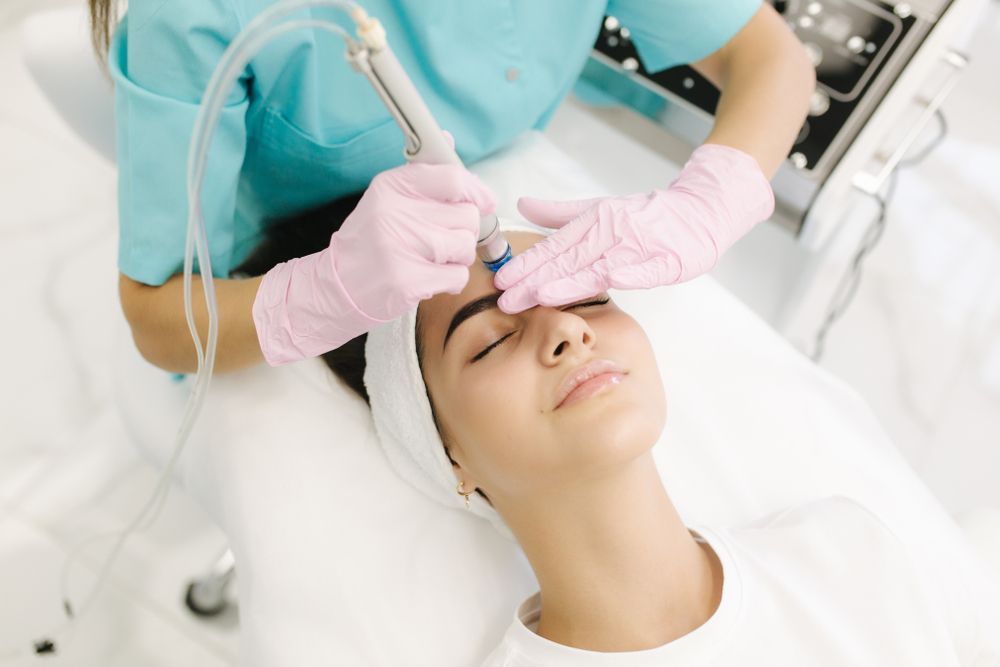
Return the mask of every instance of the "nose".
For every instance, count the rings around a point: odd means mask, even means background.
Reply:
[[[571,312],[537,306],[534,313],[538,319],[536,323],[542,330],[542,341],[539,349],[540,361],[543,365],[554,366],[571,361],[585,355],[592,348],[596,341],[596,335],[585,319]]]

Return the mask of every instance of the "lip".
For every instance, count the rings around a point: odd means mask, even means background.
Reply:
[[[628,372],[618,364],[608,359],[598,359],[590,362],[570,372],[563,381],[556,395],[555,410],[593,395],[608,386],[618,384]]]

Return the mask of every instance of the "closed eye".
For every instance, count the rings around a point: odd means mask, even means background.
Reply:
[[[508,338],[516,332],[510,332],[492,343],[474,356],[471,361],[473,363],[482,359],[487,355],[495,348],[504,342]]]
[[[479,352],[472,358],[470,363],[474,363],[484,358],[494,349],[500,345],[517,331],[513,331],[498,339]],[[610,297],[605,297],[600,299],[596,299],[567,306],[562,310],[567,310],[604,305],[610,301]]]

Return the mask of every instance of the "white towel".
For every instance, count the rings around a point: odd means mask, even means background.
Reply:
[[[464,498],[456,492],[459,480],[455,475],[434,422],[427,392],[418,361],[415,336],[416,328],[416,309],[369,332],[365,348],[366,364],[364,380],[369,396],[373,420],[379,441],[391,465],[402,478],[429,497],[442,505],[466,511]],[[502,534],[513,539],[509,529],[491,505],[476,492],[469,496],[471,512],[490,521]],[[530,226],[504,224],[504,231],[523,231],[544,234],[550,230]]]

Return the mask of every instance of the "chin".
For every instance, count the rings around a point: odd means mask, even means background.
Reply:
[[[626,460],[640,455],[650,450],[659,439],[665,424],[666,406],[663,400],[656,401],[648,397],[642,400],[631,397],[620,400],[606,400],[612,396],[599,396],[573,407],[581,408],[579,420],[573,430],[580,435],[575,440],[598,458],[605,459],[609,456],[615,459]]]

